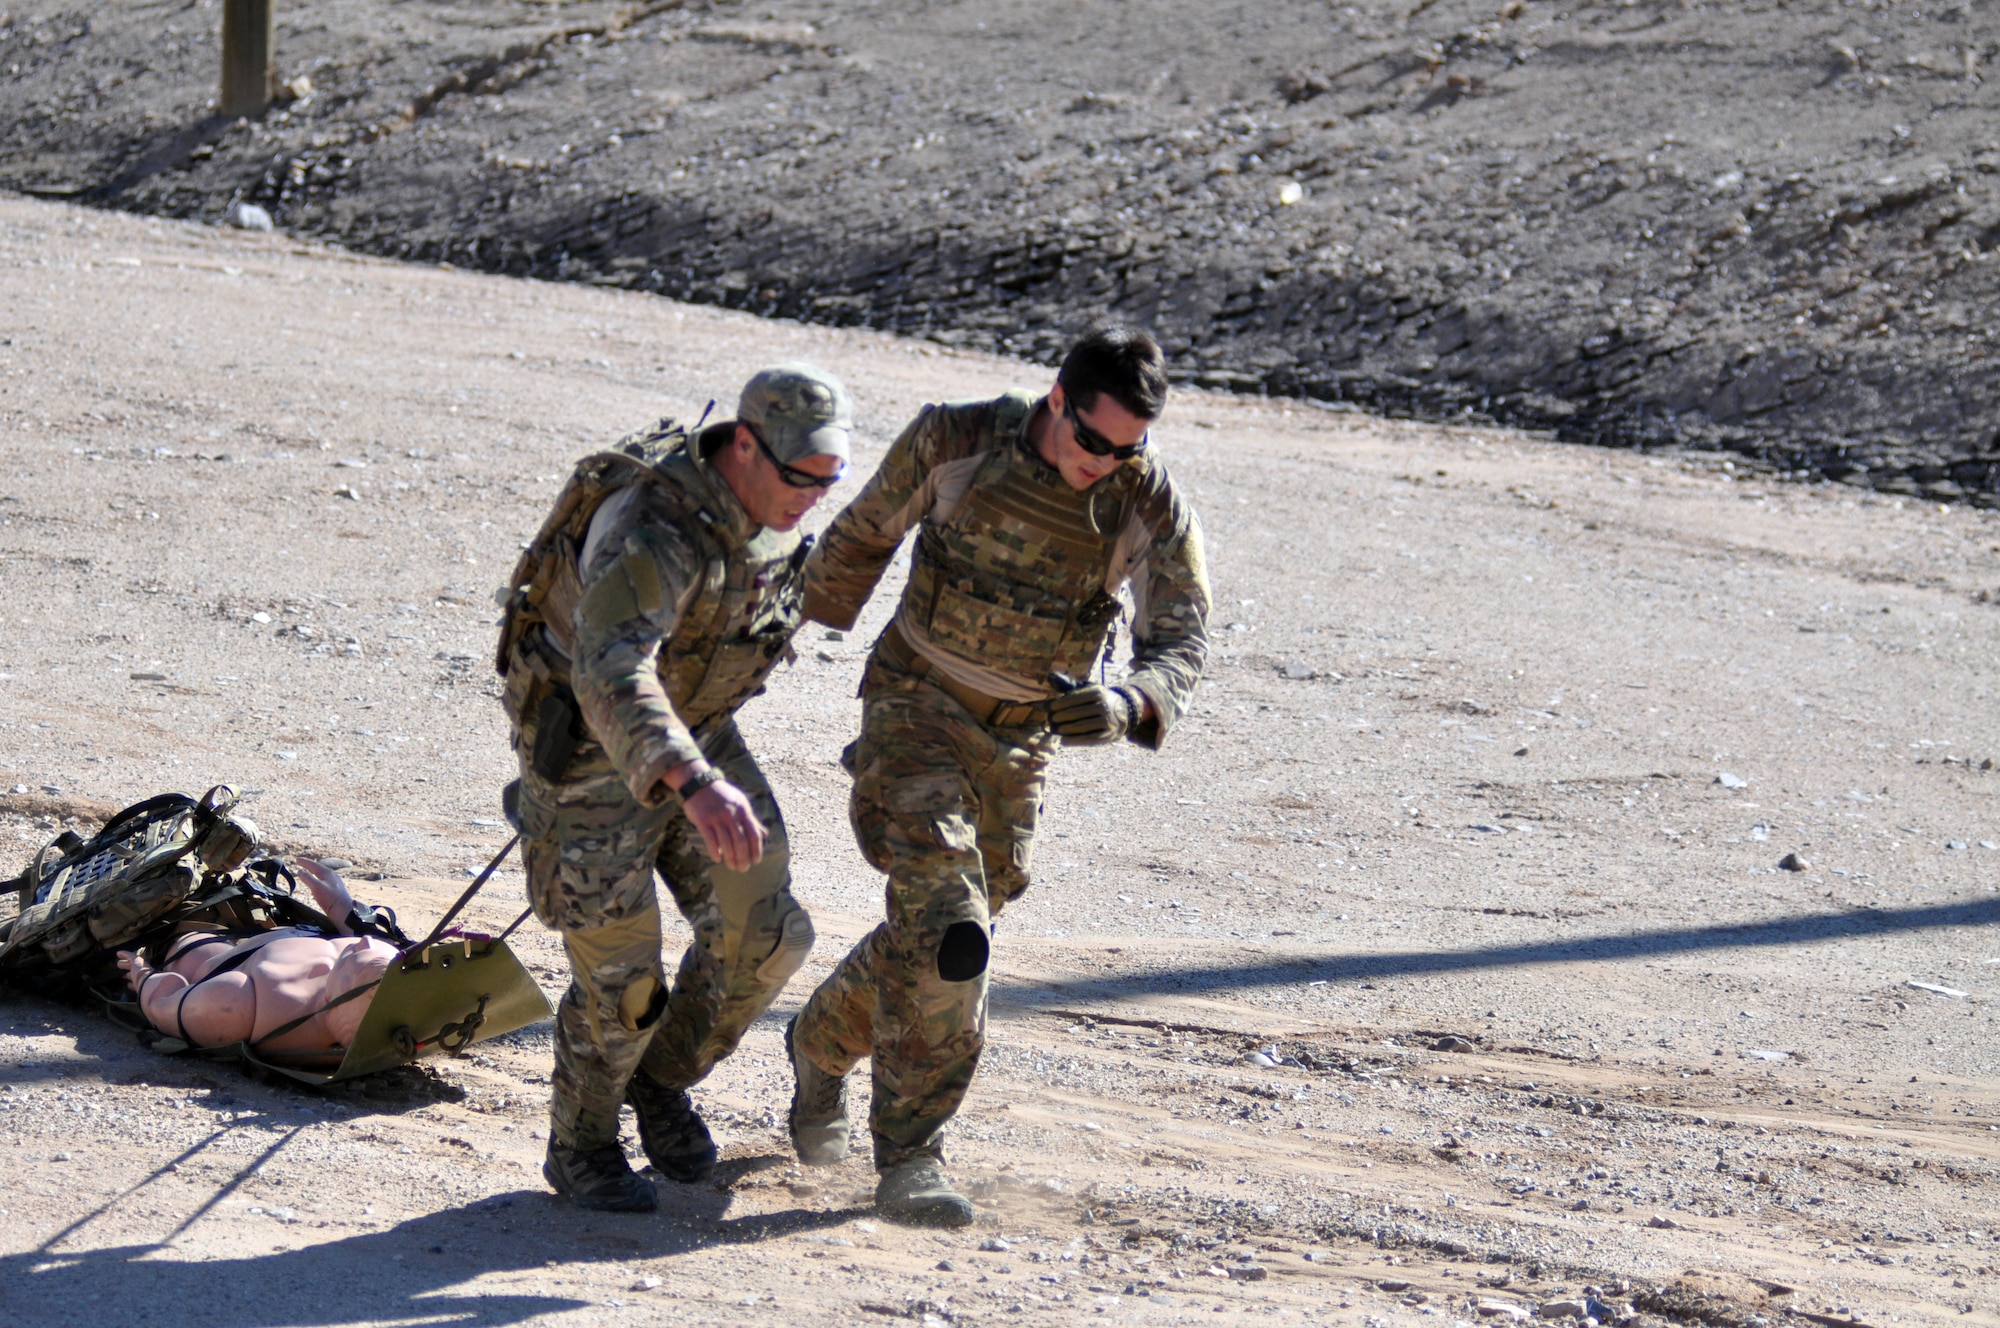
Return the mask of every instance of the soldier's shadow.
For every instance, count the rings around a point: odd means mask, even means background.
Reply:
[[[0,1279],[9,1323],[77,1322],[90,1315],[116,1322],[137,1306],[148,1324],[229,1328],[457,1321],[508,1324],[597,1303],[547,1287],[506,1291],[471,1284],[483,1275],[549,1269],[553,1277],[567,1275],[551,1266],[669,1259],[720,1244],[752,1243],[850,1222],[856,1211],[815,1212],[797,1209],[733,1219],[724,1217],[730,1196],[711,1187],[660,1186],[661,1210],[652,1216],[584,1213],[540,1191],[519,1191],[416,1217],[386,1230],[270,1254],[182,1260],[169,1245],[139,1244],[74,1252],[38,1250],[0,1257]]]

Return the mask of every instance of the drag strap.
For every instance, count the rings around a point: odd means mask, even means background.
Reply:
[[[430,934],[423,940],[408,948],[405,953],[419,951],[435,943],[444,933],[448,925],[472,899],[488,880],[519,841],[521,836],[518,831],[502,848],[479,874],[451,907],[439,920]]]

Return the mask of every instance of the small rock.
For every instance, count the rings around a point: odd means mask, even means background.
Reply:
[[[1002,1253],[1007,1252],[1011,1249],[1010,1243],[1002,1237],[989,1237],[981,1241],[978,1248],[984,1252]]]
[[[1968,846],[1965,841],[1950,840],[1945,842],[1944,846],[1947,851],[1964,851]]]
[[[1439,1038],[1431,1044],[1431,1049],[1438,1052],[1467,1053],[1477,1050],[1476,1045],[1468,1039],[1455,1035],[1448,1034]]]
[[[1481,1317],[1494,1318],[1505,1318],[1515,1321],[1522,1321],[1529,1317],[1528,1311],[1523,1307],[1509,1302],[1495,1301],[1479,1301],[1476,1306],[1476,1311]]]
[[[1722,772],[1715,777],[1714,783],[1728,789],[1741,789],[1747,787],[1747,781],[1730,772]]]
[[[1530,747],[1524,746],[1515,750],[1513,754],[1517,757],[1524,757],[1530,754]]]
[[[1464,713],[1474,715],[1481,715],[1489,713],[1488,707],[1471,698],[1467,698],[1460,701],[1457,708]]]
[[[50,1160],[53,1162],[67,1162],[72,1160],[72,1155],[66,1151],[62,1151],[52,1155]]]
[[[1793,872],[1804,872],[1810,870],[1810,863],[1795,852],[1786,854],[1778,863],[1778,867],[1782,870]]]
[[[1259,1068],[1278,1068],[1279,1062],[1262,1051],[1253,1051],[1245,1054],[1243,1058],[1246,1062]]]
[[[1377,1289],[1390,1293],[1401,1293],[1410,1290],[1411,1283],[1406,1280],[1393,1279],[1379,1279],[1376,1283]]]
[[[646,1291],[656,1289],[662,1285],[662,1280],[655,1276],[648,1275],[640,1278],[628,1288],[635,1291]]]
[[[299,74],[278,84],[274,89],[274,99],[282,104],[303,103],[310,100],[314,92],[314,87],[309,75]]]
[[[1290,206],[1299,203],[1304,198],[1304,188],[1298,181],[1286,181],[1280,187],[1277,194],[1277,202],[1282,206]]]
[[[230,225],[243,230],[266,232],[273,230],[274,224],[271,215],[263,207],[239,200],[228,209],[227,220]]]
[[[1227,1269],[1227,1275],[1231,1280],[1244,1281],[1259,1281],[1266,1280],[1269,1272],[1264,1266],[1253,1264],[1239,1264],[1231,1266]]]
[[[134,672],[129,675],[131,681],[167,681],[167,675],[162,673],[154,672]]]
[[[1565,1299],[1542,1303],[1538,1308],[1538,1314],[1544,1319],[1580,1319],[1589,1317],[1587,1306],[1583,1302]]]
[[[1793,1052],[1786,1050],[1756,1049],[1747,1049],[1743,1054],[1747,1057],[1767,1061],[1784,1061],[1792,1058]]]
[[[1680,1223],[1673,1219],[1662,1214],[1654,1214],[1647,1222],[1648,1228],[1667,1230],[1680,1230],[1685,1228]]]
[[[934,1267],[936,1271],[944,1272],[948,1273],[956,1271],[954,1265],[948,1260],[940,1260]]]
[[[1303,663],[1293,662],[1282,665],[1279,670],[1280,676],[1288,680],[1312,680],[1316,675],[1316,670],[1311,666]]]
[[[353,501],[359,501],[361,496],[356,489],[349,485],[343,485],[336,488],[333,492],[333,496],[347,499]]]
[[[802,1180],[794,1180],[787,1183],[786,1189],[795,1197],[802,1198],[809,1198],[818,1195],[821,1191],[821,1187],[813,1183]]]
[[[293,761],[298,759],[298,753],[294,751],[280,751],[275,753],[277,759],[287,761]]]
[[[269,624],[272,620],[270,614],[259,610],[251,615],[251,621],[260,624]]]
[[[1577,1198],[1570,1206],[1571,1211],[1583,1212],[1590,1211],[1591,1206],[1588,1198]]]
[[[10,789],[10,793],[15,794],[25,794],[29,791],[29,787],[24,784],[15,784]]]
[[[1965,999],[1969,993],[1958,989],[1919,981],[1912,979],[1906,982],[1907,987],[1946,997],[1958,999]]]

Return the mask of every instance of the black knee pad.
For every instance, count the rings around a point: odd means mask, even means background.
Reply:
[[[960,921],[947,928],[937,951],[937,965],[939,977],[946,982],[961,982],[975,979],[986,971],[990,952],[990,944],[985,929],[976,922]]]

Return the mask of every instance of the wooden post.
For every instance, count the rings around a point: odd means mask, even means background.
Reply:
[[[225,117],[259,117],[268,109],[273,96],[273,0],[223,0],[222,61],[220,112]]]

